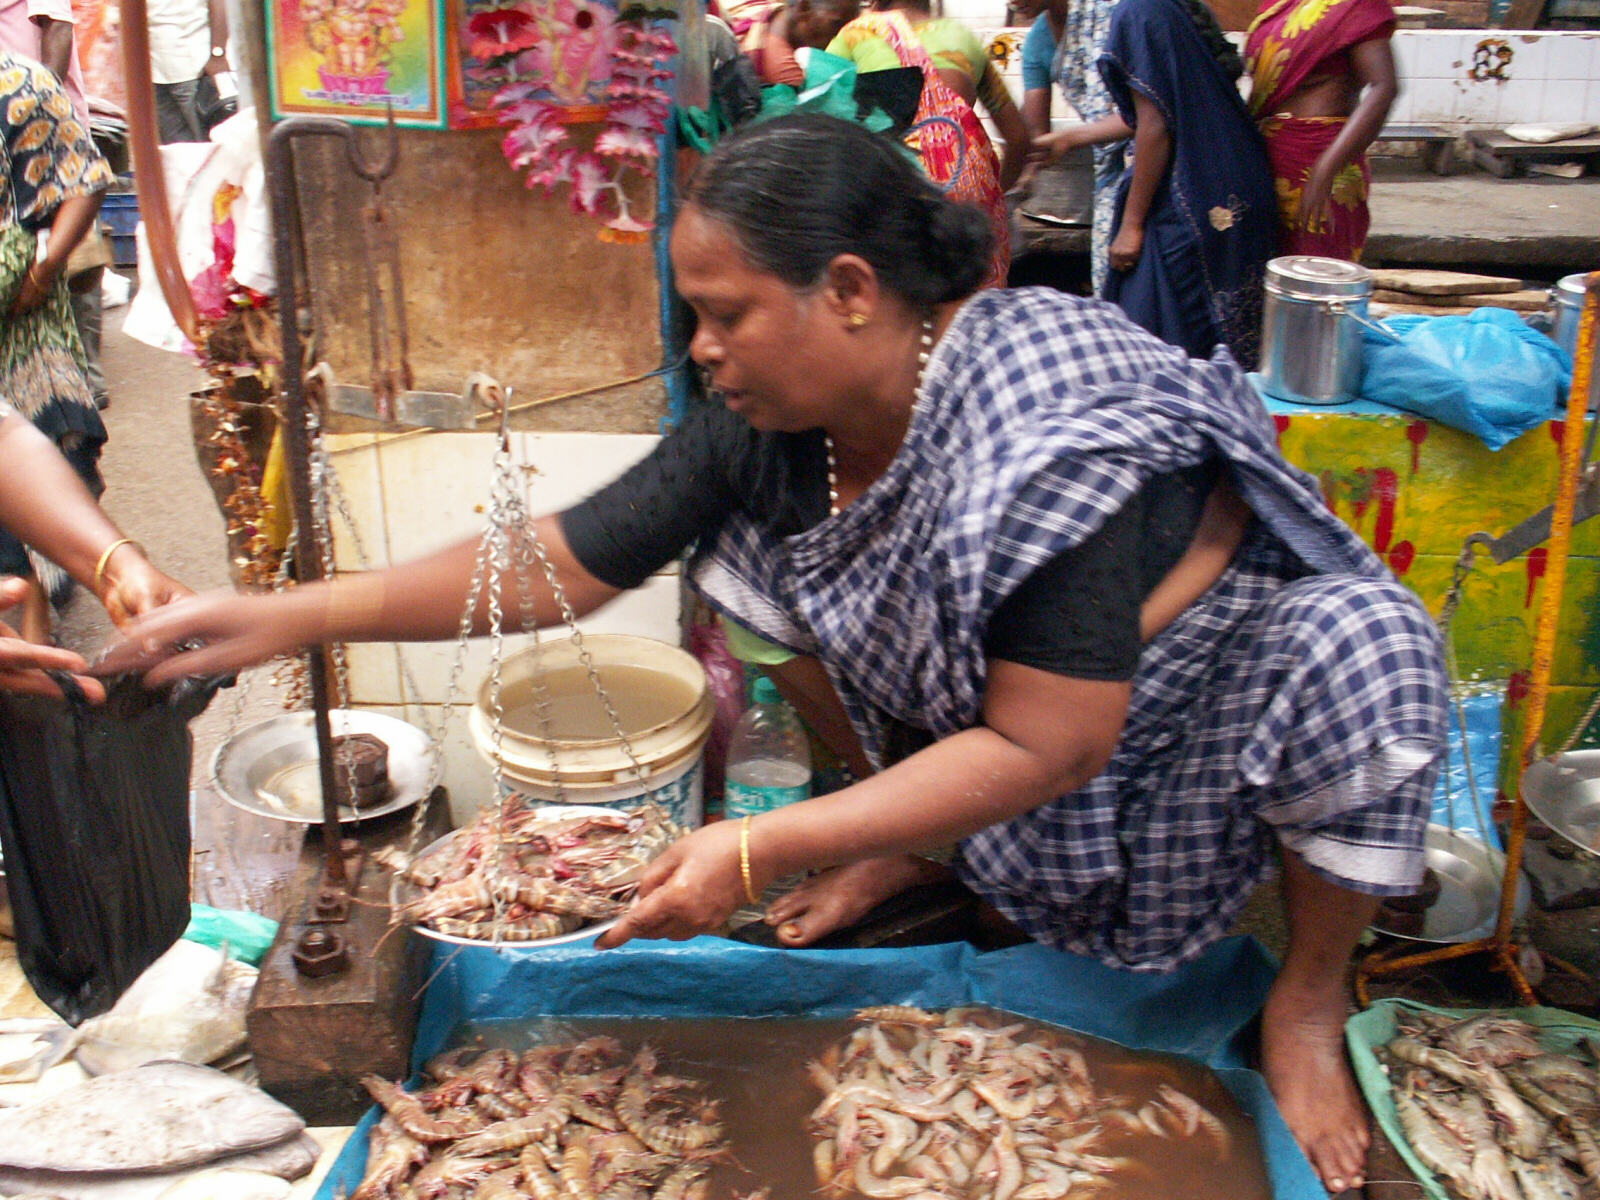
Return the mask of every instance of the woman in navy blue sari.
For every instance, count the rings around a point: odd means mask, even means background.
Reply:
[[[1196,357],[1209,357],[1216,344],[1224,342],[1247,371],[1256,365],[1260,333],[1264,268],[1276,245],[1276,197],[1265,145],[1235,85],[1243,65],[1200,0],[1119,0],[1099,65],[1120,116],[1134,129],[1133,160],[1121,183],[1105,298],[1117,302],[1135,322]]]

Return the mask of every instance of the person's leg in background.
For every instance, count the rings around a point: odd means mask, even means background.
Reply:
[[[200,141],[207,140],[194,105],[198,79],[176,83],[154,85],[160,143]]]

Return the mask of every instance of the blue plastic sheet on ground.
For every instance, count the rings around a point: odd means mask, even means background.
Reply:
[[[1466,755],[1462,753],[1463,738],[1460,719],[1453,712],[1449,731],[1448,756],[1434,795],[1430,820],[1475,836],[1496,849],[1503,849],[1500,835],[1488,815],[1497,795],[1500,760],[1503,692],[1497,690],[1464,698],[1460,705],[1465,717],[1465,737]],[[1467,769],[1469,758],[1471,769],[1470,783]]]
[[[1398,315],[1383,322],[1398,341],[1363,328],[1363,374],[1360,390],[1362,397],[1403,409],[1476,435],[1495,451],[1536,425],[1555,416],[1571,382],[1572,357],[1546,335],[1530,328],[1517,313],[1497,308],[1482,308],[1461,316]]]
[[[598,954],[585,944],[541,950],[438,946],[413,1048],[413,1067],[448,1045],[463,1023],[536,1017],[684,1017],[845,1016],[867,1004],[904,1003],[933,1008],[985,1003],[1134,1047],[1189,1055],[1211,1066],[1257,1125],[1276,1200],[1324,1200],[1326,1194],[1288,1130],[1259,1075],[1243,1067],[1247,1038],[1278,968],[1257,942],[1245,937],[1226,939],[1177,972],[1158,974],[1119,971],[1081,957],[1034,945],[981,954],[964,944],[872,950],[777,951],[705,936],[685,943],[643,942]],[[354,1191],[364,1170],[368,1132],[378,1117],[375,1109],[367,1113],[334,1163],[316,1198],[325,1200]]]

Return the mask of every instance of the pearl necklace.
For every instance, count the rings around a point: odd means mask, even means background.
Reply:
[[[915,397],[920,400],[925,372],[934,343],[934,318],[930,315],[922,321],[918,358],[918,370],[914,393]],[[824,434],[827,462],[827,473],[829,508],[830,518],[840,514],[836,455],[832,435]]]

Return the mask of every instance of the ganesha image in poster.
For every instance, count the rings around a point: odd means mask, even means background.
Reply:
[[[296,113],[326,113],[352,119],[383,120],[391,109],[398,124],[439,127],[443,116],[438,83],[438,32],[431,0],[276,0],[272,12],[270,48],[275,116]]]
[[[527,84],[531,95],[567,109],[570,121],[597,120],[603,110],[615,47],[618,8],[604,0],[447,0],[450,126],[465,128],[496,125],[494,96],[509,84]]]

